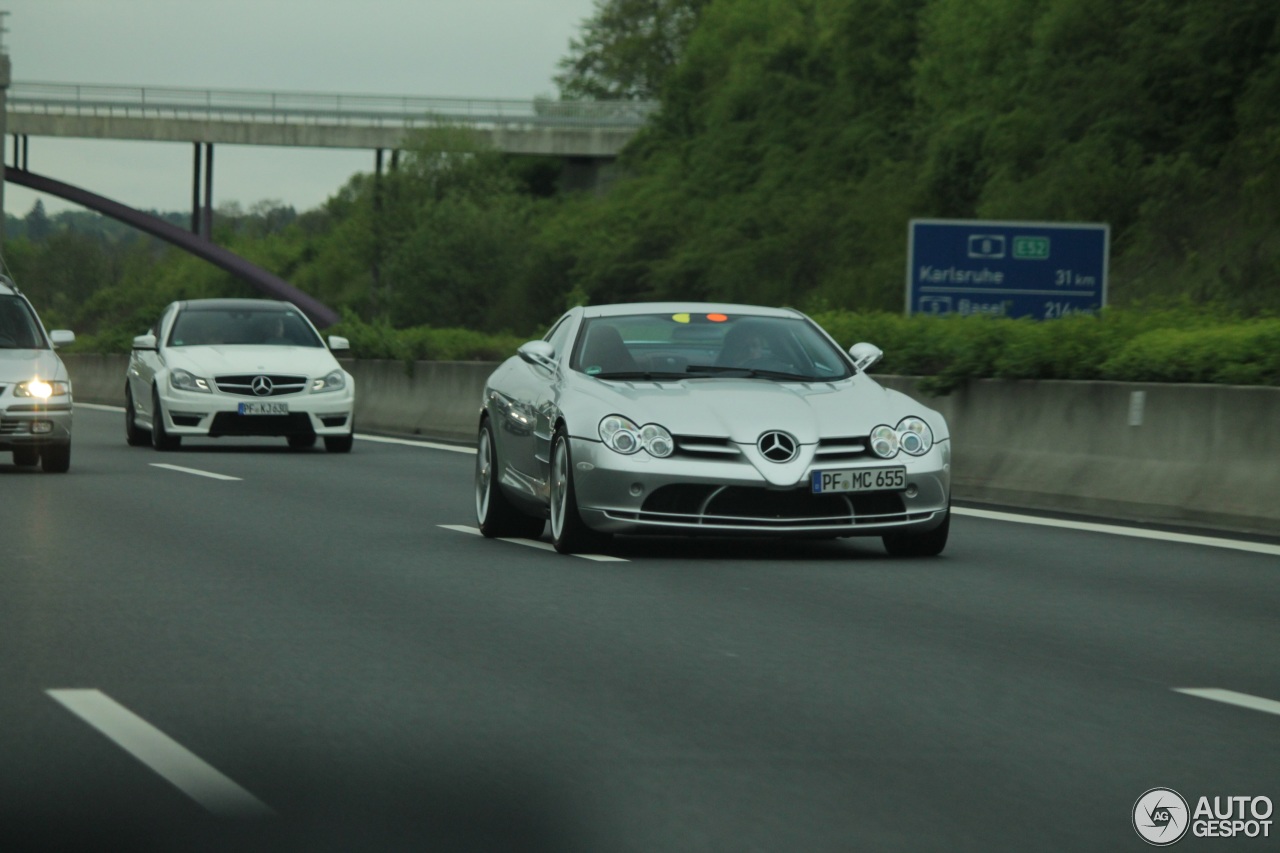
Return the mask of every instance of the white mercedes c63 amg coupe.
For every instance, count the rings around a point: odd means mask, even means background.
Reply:
[[[177,448],[184,437],[259,436],[286,437],[291,448],[311,448],[320,437],[330,452],[349,452],[353,444],[354,381],[331,352],[349,348],[347,339],[331,335],[326,342],[302,312],[289,302],[255,299],[199,299],[171,303],[148,333],[135,338],[127,371],[125,430],[129,445],[151,445],[160,451]]]

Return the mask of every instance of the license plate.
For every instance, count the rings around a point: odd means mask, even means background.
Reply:
[[[905,467],[816,471],[812,473],[811,489],[813,493],[829,493],[901,489],[905,487]]]
[[[286,415],[289,413],[288,408],[288,404],[283,402],[243,402],[238,404],[238,413],[242,415]]]

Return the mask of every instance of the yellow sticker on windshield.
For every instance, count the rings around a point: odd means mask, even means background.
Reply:
[[[688,324],[690,321],[690,314],[686,313],[679,313],[672,315],[672,318],[675,322]]]

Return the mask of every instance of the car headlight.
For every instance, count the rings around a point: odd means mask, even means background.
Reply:
[[[933,442],[933,437],[931,429],[922,419],[915,417],[908,417],[899,422],[897,429],[900,446],[902,450],[910,455],[917,456],[923,455],[931,449]]]
[[[336,391],[345,388],[345,373],[340,369],[331,372],[325,376],[314,380],[311,389],[313,393]]]
[[[674,441],[669,431],[657,424],[647,424],[641,428],[629,419],[619,415],[609,415],[601,421],[598,429],[602,442],[611,449],[625,455],[631,455],[643,449],[651,455],[660,458],[670,456],[674,449]]]
[[[188,391],[210,393],[211,389],[208,383],[205,379],[196,376],[184,369],[174,369],[169,376],[170,386],[175,389]]]
[[[894,457],[899,449],[899,436],[897,431],[886,425],[879,425],[872,430],[870,436],[871,450],[879,457],[887,459]]]
[[[13,393],[15,397],[31,397],[43,399],[47,399],[53,396],[64,396],[70,393],[70,383],[65,381],[47,381],[35,379],[30,381],[17,384],[14,388]]]
[[[674,449],[674,441],[668,430],[658,424],[647,424],[640,430],[640,441],[645,450],[651,455],[658,458],[664,458],[671,455]]]

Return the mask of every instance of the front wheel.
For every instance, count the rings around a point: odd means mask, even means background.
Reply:
[[[582,520],[578,508],[568,435],[564,427],[560,425],[554,434],[551,457],[550,507],[551,526],[554,546],[558,552],[569,554],[599,550],[608,541],[609,536],[589,528]]]
[[[545,526],[545,520],[527,515],[519,511],[507,498],[498,481],[500,469],[492,428],[489,420],[485,419],[481,426],[477,442],[475,478],[475,504],[478,529],[486,537],[539,538]]]
[[[165,426],[165,416],[159,398],[158,391],[153,390],[151,443],[154,449],[161,451],[167,451],[179,448],[182,437],[170,435]]]
[[[64,473],[69,470],[71,454],[71,443],[44,445],[40,454],[42,470],[47,473]]]
[[[893,556],[920,557],[930,557],[939,555],[947,544],[951,514],[949,508],[946,517],[938,527],[924,533],[899,533],[887,534],[881,538],[886,551]]]
[[[148,432],[138,427],[136,423],[136,411],[130,387],[126,383],[125,392],[125,433],[127,444],[131,446],[144,446],[150,443],[151,437]]]
[[[345,435],[333,436],[324,436],[324,443],[327,452],[336,453],[348,453],[352,450],[354,438],[353,432]]]

